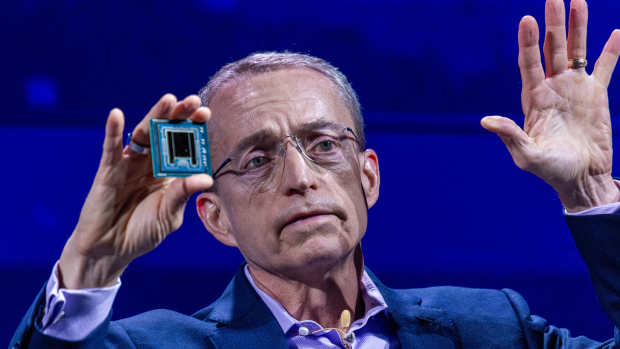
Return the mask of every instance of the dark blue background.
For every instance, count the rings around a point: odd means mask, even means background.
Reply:
[[[0,132],[3,232],[0,242],[0,273],[3,316],[0,320],[0,341],[7,340],[51,269],[74,226],[97,166],[106,114],[113,106],[125,110],[128,125],[135,125],[159,97],[169,91],[181,98],[197,91],[220,66],[255,51],[290,50],[321,56],[342,69],[359,93],[367,123],[368,145],[378,151],[382,175],[381,198],[371,211],[368,230],[363,243],[367,264],[391,287],[410,287],[449,284],[477,287],[513,287],[527,298],[533,311],[554,324],[600,340],[612,336],[612,325],[598,305],[585,268],[562,218],[561,205],[554,192],[538,179],[517,169],[499,140],[479,127],[479,118],[496,113],[522,122],[516,37],[518,19],[529,13],[542,20],[545,5],[542,0],[498,1],[316,1],[304,2],[231,0],[62,2],[33,0],[0,4],[3,39]],[[185,224],[155,251],[135,261],[127,271],[115,307],[115,319],[159,306],[190,313],[210,303],[221,291],[242,260],[238,252],[215,241],[198,221],[193,200],[187,208]],[[612,29],[619,26],[620,2],[615,0],[590,3],[589,58],[593,64]],[[612,115],[618,115],[620,86],[617,75],[609,90]]]

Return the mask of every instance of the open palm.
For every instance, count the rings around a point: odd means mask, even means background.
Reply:
[[[546,4],[546,35],[543,49],[545,57],[546,74],[543,70],[538,43],[538,26],[534,18],[527,16],[522,19],[519,28],[519,64],[523,83],[522,103],[525,120],[523,130],[508,118],[496,116],[487,117],[482,120],[483,127],[498,134],[509,150],[517,166],[542,178],[558,192],[565,207],[570,211],[576,211],[618,200],[620,192],[611,177],[612,153],[612,137],[607,89],[620,52],[620,30],[613,32],[596,64],[592,75],[588,75],[584,68],[569,67],[569,59],[586,58],[587,5],[584,0],[572,0],[571,5],[568,40],[565,33],[565,15],[563,0],[548,0]]]

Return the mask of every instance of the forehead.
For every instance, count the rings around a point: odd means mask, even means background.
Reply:
[[[249,76],[225,85],[215,96],[209,105],[214,115],[209,123],[211,140],[215,150],[214,158],[226,156],[221,153],[231,149],[243,138],[259,130],[266,130],[282,135],[294,132],[297,126],[319,120],[332,122],[352,127],[353,119],[334,83],[327,77],[320,73],[307,69],[288,69]]]

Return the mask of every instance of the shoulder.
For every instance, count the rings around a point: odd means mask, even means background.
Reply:
[[[422,306],[441,308],[453,313],[470,314],[482,314],[489,313],[495,315],[506,313],[510,313],[514,314],[515,306],[519,307],[521,312],[529,312],[527,305],[521,296],[515,291],[508,289],[499,290],[493,289],[486,289],[470,288],[450,286],[438,286],[425,288],[394,290],[396,292],[401,292],[405,295],[414,295],[420,298]]]
[[[487,289],[446,286],[440,286],[423,288],[395,289],[385,286],[370,270],[366,269],[370,277],[378,288],[391,309],[399,309],[403,308],[408,310],[421,309],[436,310],[456,320],[462,320],[483,321],[488,320],[515,323],[515,320],[529,316],[530,312],[526,302],[520,294],[510,289]]]
[[[524,339],[524,325],[530,318],[529,309],[526,303],[518,293],[509,289],[498,290],[490,289],[481,289],[447,286],[412,289],[391,289],[392,293],[398,296],[392,298],[397,300],[394,306],[399,306],[399,300],[404,302],[408,299],[417,299],[417,309],[410,312],[410,314],[432,314],[435,318],[440,319],[454,327],[459,335],[460,341],[468,347],[491,347],[496,346],[509,348],[522,346]]]
[[[518,292],[510,289],[501,289],[503,290],[470,288],[450,286],[439,286],[435,287],[408,289],[392,289],[392,292],[400,296],[395,299],[403,299],[418,298],[418,303],[421,307],[442,310],[456,318],[463,319],[475,319],[478,321],[494,320],[492,321],[504,320],[512,322],[518,317],[529,316],[529,308],[526,302]]]

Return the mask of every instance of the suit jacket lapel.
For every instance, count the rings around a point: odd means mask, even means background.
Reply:
[[[217,324],[217,331],[211,338],[217,348],[275,348],[288,349],[288,343],[278,323],[270,311],[248,282],[243,271],[244,264],[239,270],[220,298],[213,303],[206,311],[206,317]],[[415,295],[413,290],[394,290],[387,287],[380,282],[372,272],[366,270],[379,289],[388,305],[388,314],[395,327],[402,348],[460,348],[461,346],[457,330],[453,322],[442,309],[424,307],[421,298]]]
[[[211,338],[217,348],[276,348],[288,349],[288,344],[281,328],[273,315],[248,282],[243,271],[244,265],[239,270],[220,298],[214,302],[207,316],[210,320],[217,322],[218,331]]]
[[[461,344],[455,324],[442,309],[426,307],[422,304],[423,300],[415,294],[413,290],[401,290],[397,291],[387,287],[380,282],[373,273],[366,269],[368,274],[376,284],[387,303],[389,316],[396,328],[396,332],[402,348],[460,348]]]

